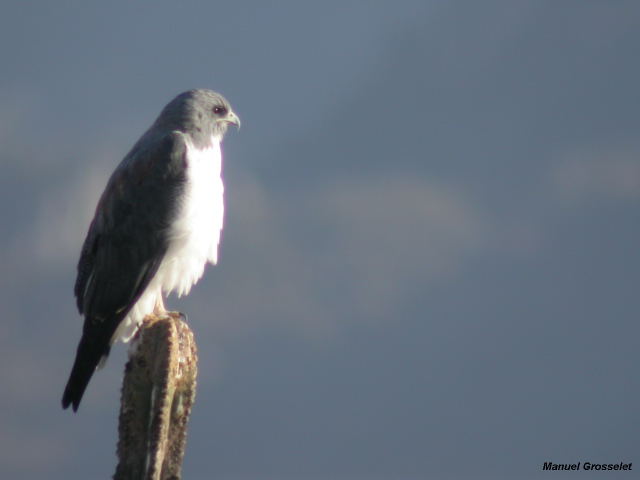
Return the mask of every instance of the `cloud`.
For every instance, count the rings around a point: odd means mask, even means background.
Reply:
[[[640,151],[636,148],[612,147],[610,148],[596,148],[592,150],[582,150],[570,152],[561,157],[551,171],[551,182],[557,194],[565,200],[574,201],[580,201],[592,198],[607,198],[627,200],[640,199]]]
[[[272,196],[258,183],[246,178],[229,189],[230,216],[224,238],[222,260],[214,285],[207,281],[207,288],[215,289],[217,317],[225,319],[221,324],[227,329],[244,329],[269,320],[293,324],[311,333],[329,330],[350,319],[382,319],[397,311],[405,296],[422,292],[433,285],[449,281],[458,274],[468,258],[487,247],[491,223],[486,215],[455,187],[415,176],[396,174],[344,179],[321,184],[298,196],[300,202],[290,203],[291,195]]]
[[[468,254],[479,251],[485,243],[487,232],[486,217],[455,187],[409,176],[393,176],[361,180],[341,181],[325,187],[314,200],[317,209],[322,212],[328,229],[335,233],[329,236],[329,258],[322,259],[329,278],[343,278],[345,287],[352,295],[360,310],[367,312],[393,309],[405,291],[415,285],[420,289],[430,284],[445,281],[457,273]]]
[[[107,155],[100,154],[96,156],[105,157],[105,161],[98,161],[90,162],[82,167],[82,175],[74,175],[65,183],[51,184],[49,190],[42,195],[30,234],[30,245],[38,260],[46,264],[75,263],[83,240],[94,212],[98,200],[106,184],[109,174],[107,168],[113,163],[106,160]]]
[[[26,198],[22,211],[12,210],[11,229],[5,230],[0,238],[0,258],[5,266],[10,265],[13,273],[12,282],[28,279],[31,275],[63,269],[77,261],[81,246],[99,198],[109,177],[109,170],[113,168],[115,155],[105,150],[86,154],[85,158],[93,159],[78,166],[70,164],[62,164],[55,168],[33,169],[24,181],[20,192],[15,194]]]

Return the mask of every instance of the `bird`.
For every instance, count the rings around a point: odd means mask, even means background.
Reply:
[[[221,143],[229,126],[240,128],[240,120],[222,95],[208,89],[193,89],[180,94],[168,103],[151,126],[139,139],[113,172],[99,200],[81,251],[74,290],[78,310],[85,320],[72,369],[62,397],[62,409],[72,408],[76,412],[89,382],[97,367],[105,361],[115,340],[129,342],[147,314],[166,315],[163,298],[173,292],[180,296],[188,294],[191,287],[202,277],[206,264],[217,264],[224,212]]]

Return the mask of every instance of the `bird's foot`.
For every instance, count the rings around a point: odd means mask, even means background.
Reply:
[[[186,314],[185,313],[174,311],[176,312],[167,312],[168,315],[173,318],[183,320],[181,321],[188,322],[188,318]]]

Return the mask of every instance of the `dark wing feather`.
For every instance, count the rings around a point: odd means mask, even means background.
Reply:
[[[139,298],[157,271],[168,247],[167,232],[186,181],[186,147],[182,133],[173,132],[162,136],[144,136],[118,167],[110,179],[97,207],[96,212],[83,246],[78,266],[78,274],[74,290],[79,311],[85,316],[83,335],[79,345],[75,363],[63,399],[65,409],[72,402],[75,411],[90,378],[101,358],[108,354],[112,337],[118,326]]]
[[[177,199],[183,190],[186,179],[185,161],[186,147],[181,133],[174,132],[158,139],[142,139],[114,172],[100,200],[81,253],[75,290],[79,311],[87,317],[111,317],[117,312],[130,309],[149,283],[167,249],[167,230],[173,217]]]

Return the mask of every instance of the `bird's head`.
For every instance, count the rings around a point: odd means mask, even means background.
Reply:
[[[207,89],[195,89],[184,92],[172,100],[163,110],[156,123],[162,123],[190,134],[195,137],[203,136],[209,138],[213,137],[221,140],[230,124],[240,128],[241,121],[232,109],[228,101],[220,94]]]

